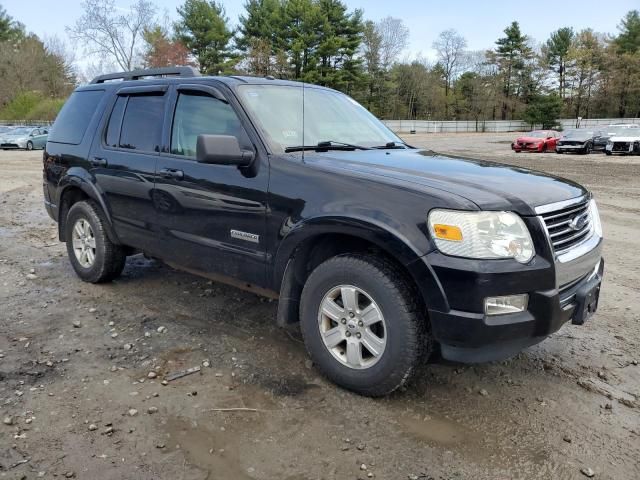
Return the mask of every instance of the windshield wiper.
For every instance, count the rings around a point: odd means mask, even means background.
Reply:
[[[306,145],[286,147],[285,149],[285,153],[297,152],[299,151],[322,150],[370,150],[370,148],[364,146],[329,140],[319,142],[315,145]]]
[[[407,144],[394,142],[392,141],[393,142],[389,142],[384,145],[372,147],[372,148],[377,149],[404,149],[409,148]]]

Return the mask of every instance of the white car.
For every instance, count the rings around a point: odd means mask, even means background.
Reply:
[[[629,133],[622,135],[619,134],[615,136],[610,137],[605,147],[605,152],[607,155],[618,154],[629,154],[640,155],[640,131],[637,133],[632,131],[636,129],[629,129]]]

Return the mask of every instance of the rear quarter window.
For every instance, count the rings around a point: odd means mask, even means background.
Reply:
[[[96,110],[98,105],[104,94],[104,90],[85,90],[74,92],[67,101],[58,115],[49,135],[48,141],[53,142],[77,145],[81,143],[90,122]]]

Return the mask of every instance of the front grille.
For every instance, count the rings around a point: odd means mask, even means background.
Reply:
[[[542,215],[548,234],[556,254],[564,252],[576,246],[589,238],[592,231],[591,219],[589,211],[589,203],[587,201],[547,213]]]
[[[565,140],[557,143],[559,144],[557,145],[566,146],[580,146],[584,144],[584,142],[579,141],[575,141]]]
[[[628,152],[630,149],[630,143],[628,142],[613,142],[612,151]]]

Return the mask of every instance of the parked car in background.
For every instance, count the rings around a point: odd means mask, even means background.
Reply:
[[[556,153],[560,154],[570,152],[584,154],[588,154],[593,150],[594,138],[600,135],[600,131],[589,129],[571,129],[564,132],[562,136],[556,143]]]
[[[519,137],[511,144],[511,148],[518,153],[522,151],[540,152],[553,151],[555,150],[557,140],[560,134],[559,132],[552,130],[535,130]]]
[[[622,129],[608,139],[605,149],[605,154],[609,155],[616,154],[629,154],[640,155],[640,129],[632,128],[627,129]]]
[[[9,149],[23,149],[27,150],[40,149],[44,149],[48,136],[48,128],[42,127],[16,127],[5,133],[0,133],[0,148],[4,150]]]
[[[605,148],[608,143],[610,138],[617,136],[624,136],[629,133],[633,134],[634,131],[640,131],[640,126],[633,124],[616,124],[607,126],[594,137],[593,146],[593,151],[605,151]]]

